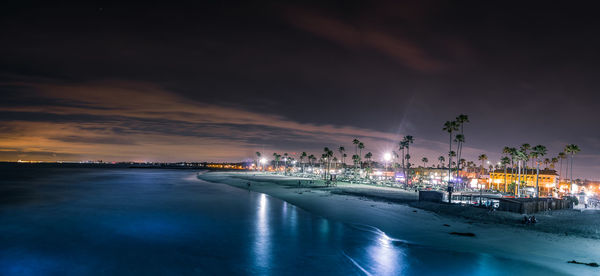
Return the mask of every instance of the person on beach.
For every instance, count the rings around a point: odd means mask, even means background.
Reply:
[[[247,189],[249,190],[251,186],[251,182],[247,182]]]

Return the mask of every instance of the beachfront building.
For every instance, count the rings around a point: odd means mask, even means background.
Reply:
[[[446,184],[448,180],[448,169],[431,167],[427,168],[421,167],[413,168],[409,169],[410,175],[412,179],[412,183],[420,183],[428,185],[439,185]],[[453,170],[453,175],[455,172]]]
[[[504,191],[505,185],[509,186],[512,183],[517,183],[519,180],[519,174],[517,169],[507,168],[506,173],[502,170],[497,170],[490,172],[490,176],[486,188],[495,190]],[[550,196],[557,191],[558,185],[559,183],[558,176],[555,170],[544,169],[539,171],[539,182],[540,196]],[[522,169],[520,176],[520,180],[522,184],[521,189],[523,190],[521,194],[524,195],[529,194],[533,194],[536,186],[537,172],[535,169]]]

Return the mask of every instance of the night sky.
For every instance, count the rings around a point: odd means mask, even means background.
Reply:
[[[402,135],[413,135],[416,141],[410,153],[415,161],[427,156],[432,162],[447,151],[448,134],[442,131],[442,124],[461,113],[468,114],[471,122],[465,126],[465,153],[468,161],[485,152],[496,163],[504,146],[517,146],[523,143],[547,145],[551,158],[568,143],[578,144],[582,150],[575,158],[575,177],[600,179],[600,131],[596,114],[600,111],[600,44],[598,8],[574,1],[560,3],[511,1],[345,1],[212,1],[175,4],[170,1],[148,1],[131,4],[97,1],[90,4],[5,1],[0,5],[0,160],[201,161],[237,161],[252,158],[257,150],[266,154],[307,151],[319,156],[324,146],[336,148],[343,144],[352,153],[352,138],[359,137],[377,161],[384,152],[393,150]]]

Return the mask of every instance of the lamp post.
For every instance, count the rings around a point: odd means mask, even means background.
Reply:
[[[520,198],[520,192],[521,176],[521,160],[519,160],[518,163],[518,175],[517,192],[517,198]]]
[[[296,160],[292,160],[291,164],[292,162],[292,171],[294,171],[295,173],[296,169],[296,165],[297,161]]]
[[[264,167],[267,162],[266,157],[265,159],[264,157],[260,159],[261,166],[263,173],[265,169]]]
[[[391,159],[392,159],[392,155],[389,153],[385,153],[383,157],[384,159],[384,180],[385,178],[387,182],[387,178],[388,164]]]
[[[384,168],[387,172],[387,165],[389,161],[390,161],[392,157],[390,153],[385,153],[383,157],[384,157]]]
[[[479,204],[481,207],[482,203],[482,190],[483,186],[484,185],[480,184],[480,196]],[[490,161],[487,161],[488,166],[490,163]],[[482,169],[485,170],[485,168]],[[489,176],[489,171],[488,174]],[[479,184],[479,181],[478,182]]]

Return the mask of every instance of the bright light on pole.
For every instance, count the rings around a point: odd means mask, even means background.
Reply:
[[[385,153],[384,156],[384,160],[387,162],[391,160],[391,154],[389,153]]]
[[[263,157],[263,158],[260,159],[260,163],[262,168],[263,173],[265,170],[265,164],[267,163],[267,159]]]
[[[392,158],[392,155],[389,153],[385,153],[383,157],[385,162],[384,164],[384,168],[386,172],[387,171],[387,167],[388,163]]]

